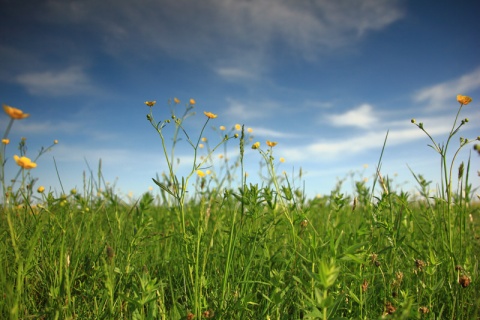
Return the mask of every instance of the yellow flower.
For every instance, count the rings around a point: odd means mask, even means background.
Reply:
[[[37,164],[31,161],[32,160],[24,156],[20,157],[16,155],[14,155],[14,159],[18,165],[24,169],[31,169],[36,167],[37,165]]]
[[[6,114],[12,118],[13,119],[19,120],[22,119],[29,117],[29,114],[25,113],[21,110],[7,105],[3,104],[3,108]]]
[[[226,127],[225,126],[221,126],[218,128],[222,131],[225,131],[226,129]]]
[[[192,106],[196,104],[196,101],[194,99],[190,99],[189,102],[191,106],[192,104]]]
[[[55,139],[53,143],[56,144],[58,144],[58,140]]]
[[[204,148],[204,145],[203,144],[199,144],[198,147],[200,148]]]
[[[203,137],[202,136],[201,141],[206,142],[207,140],[207,138],[206,137]]]
[[[206,170],[206,174],[209,175],[211,174],[211,170]]]
[[[179,99],[175,97],[174,99],[173,99],[175,104],[179,104],[180,102],[180,100]]]
[[[252,145],[252,149],[258,149],[260,146],[260,142],[256,142]]]
[[[156,101],[145,101],[145,104],[150,107],[153,107],[156,103]]]
[[[282,164],[283,163],[285,162],[285,158],[284,157],[280,157],[279,160]]]
[[[235,124],[235,129],[237,130],[241,130],[241,125],[239,124]]]
[[[252,133],[253,131],[253,129],[251,128],[247,128],[247,132],[249,133]]]
[[[201,170],[197,170],[196,172],[199,177],[201,178],[205,177],[205,173]]]
[[[217,115],[210,112],[206,112],[205,110],[204,114],[210,119],[213,119],[217,118]]]
[[[45,187],[44,186],[40,186],[37,190],[38,193],[43,193],[45,191]]]
[[[5,145],[9,144],[10,140],[8,139],[2,139],[2,143]]]
[[[266,142],[267,146],[272,147],[276,146],[277,144],[277,142],[275,142],[267,140]]]
[[[472,102],[472,98],[468,97],[469,96],[457,95],[457,100],[460,104],[465,105],[470,104],[468,103]]]

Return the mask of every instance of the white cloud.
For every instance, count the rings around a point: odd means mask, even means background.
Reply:
[[[74,66],[57,72],[51,71],[27,73],[22,74],[16,77],[17,82],[25,87],[29,93],[38,95],[65,96],[89,92],[93,92],[94,90],[87,75],[84,73],[83,69],[77,66]]]
[[[287,147],[284,151],[292,161],[311,161],[313,158],[316,161],[333,161],[342,155],[347,155],[351,157],[356,154],[367,152],[373,149],[380,150],[383,145],[388,129],[383,129],[390,125],[386,123],[373,130],[368,130],[361,134],[351,135],[337,139],[323,140],[318,140],[313,141],[309,144],[291,148]],[[416,140],[423,139],[429,144],[428,137],[418,128],[410,123],[406,123],[402,126],[396,125],[394,129],[389,130],[387,142],[387,147],[403,144]],[[441,117],[433,118],[431,117],[428,124],[424,124],[426,129],[430,135],[435,136],[448,133],[451,129],[451,117]]]
[[[225,111],[225,115],[231,118],[235,122],[242,122],[254,119],[266,118],[277,112],[283,108],[275,102],[271,101],[256,101],[242,102],[231,98],[227,98],[228,106]]]
[[[368,104],[362,104],[356,108],[348,111],[342,114],[334,115],[329,115],[328,118],[332,125],[340,127],[347,126],[351,126],[363,128],[367,128],[378,121],[378,118],[374,114],[372,106]]]
[[[110,53],[117,54],[125,50],[141,50],[142,54],[148,55],[149,48],[158,49],[184,59],[208,58],[215,70],[220,63],[228,68],[238,69],[242,64],[236,62],[245,60],[245,55],[249,56],[248,60],[258,66],[268,61],[264,58],[275,52],[275,46],[280,45],[288,47],[293,54],[308,59],[313,59],[326,50],[350,44],[370,31],[383,29],[401,18],[404,14],[399,1],[365,0],[360,1],[340,0],[335,1],[243,0],[208,0],[200,2],[192,0],[145,0],[140,4],[126,0],[86,1],[74,4],[60,0],[53,0],[48,2],[49,15],[42,10],[42,18],[55,23],[72,23],[85,25],[86,29],[96,33],[101,29],[105,46]]]
[[[478,68],[472,72],[453,80],[434,85],[423,89],[417,92],[413,97],[414,101],[420,103],[425,103],[427,108],[437,110],[451,107],[456,105],[456,98],[457,94],[469,95],[471,91],[476,90],[480,88],[480,68]]]
[[[236,80],[241,79],[247,79],[249,80],[253,78],[257,78],[257,75],[247,70],[242,68],[232,67],[222,67],[224,68],[220,68],[216,69],[216,73],[222,77],[226,79]]]
[[[261,128],[253,127],[253,131],[252,134],[256,137],[263,137],[267,139],[282,138],[290,138],[301,137],[301,135],[293,133],[286,132],[273,130],[266,128]]]

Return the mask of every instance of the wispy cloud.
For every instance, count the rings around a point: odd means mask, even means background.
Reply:
[[[363,128],[367,128],[378,121],[378,120],[373,111],[373,107],[368,104],[363,104],[354,109],[349,110],[342,114],[330,115],[327,117],[332,125],[340,127],[346,126],[350,126]]]
[[[226,116],[231,118],[232,121],[239,122],[247,121],[254,119],[260,119],[269,117],[279,111],[282,110],[282,106],[276,102],[272,101],[247,101],[243,102],[236,99],[231,98],[227,98],[228,105],[224,112]]]
[[[414,94],[413,98],[415,102],[421,103],[425,103],[428,109],[438,110],[450,107],[456,104],[455,99],[456,95],[459,94],[469,95],[471,91],[480,89],[480,67],[471,72],[455,79],[424,88]]]
[[[290,49],[293,54],[309,59],[315,59],[319,53],[341,46],[348,45],[370,31],[383,29],[403,17],[404,13],[399,1],[364,0],[360,2],[346,0],[330,1],[307,1],[269,0],[254,1],[242,0],[210,0],[200,3],[193,0],[183,0],[143,1],[141,5],[127,0],[104,0],[100,5],[92,0],[74,4],[60,0],[53,0],[48,3],[49,15],[43,11],[43,19],[49,19],[55,23],[67,23],[84,24],[88,30],[96,30],[100,28],[106,35],[102,39],[107,50],[114,55],[130,49],[138,52],[138,48],[143,48],[142,54],[148,54],[150,48],[155,48],[185,59],[207,58],[217,70],[219,61],[227,69],[241,67],[235,61],[244,59],[245,55],[250,55],[249,61],[266,62],[265,58],[266,53],[274,53],[278,44]]]
[[[356,154],[364,153],[374,149],[381,149],[388,130],[387,146],[393,146],[407,143],[421,139],[427,139],[424,133],[414,125],[407,123],[403,125],[393,124],[393,128],[388,131],[389,123],[385,123],[376,127],[372,130],[366,130],[361,134],[343,136],[342,138],[325,140],[317,139],[308,144],[304,144],[289,148],[284,150],[291,160],[308,162],[311,158],[317,161],[335,161],[339,156],[346,155],[350,157]],[[448,133],[451,129],[451,117],[429,117],[428,132],[433,136]]]
[[[257,78],[258,76],[257,74],[253,73],[249,70],[243,68],[233,67],[223,67],[215,69],[216,73],[225,79],[230,80],[249,80]]]
[[[257,138],[261,137],[266,139],[283,138],[298,138],[304,136],[302,135],[290,132],[280,131],[270,129],[262,127],[253,127],[253,131],[252,134],[253,134],[255,138]]]
[[[65,96],[79,94],[81,93],[94,92],[95,90],[91,83],[91,81],[80,66],[74,66],[63,70],[57,71],[34,72],[21,74],[16,77],[17,82],[25,87],[29,93],[36,95]]]

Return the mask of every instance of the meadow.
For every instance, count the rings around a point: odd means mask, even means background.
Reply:
[[[433,150],[432,156],[441,173],[438,188],[420,174],[412,172],[412,178],[417,182],[418,195],[394,189],[387,173],[381,172],[382,153],[379,157],[376,175],[368,181],[358,178],[350,195],[342,191],[341,181],[328,196],[309,198],[301,187],[302,172],[292,177],[279,170],[274,141],[255,141],[247,128],[237,124],[231,128],[219,127],[219,141],[209,141],[202,137],[218,116],[203,110],[194,116],[195,102],[192,98],[184,107],[177,98],[169,102],[169,108],[157,108],[155,101],[147,101],[147,125],[151,125],[163,149],[166,170],[153,179],[157,189],[147,192],[134,201],[126,202],[102,176],[101,161],[97,170],[89,170],[81,177],[83,189],[61,193],[35,184],[36,159],[54,148],[57,142],[41,150],[36,158],[28,158],[24,138],[19,143],[19,155],[10,155],[9,133],[16,121],[22,121],[29,115],[18,109],[4,105],[4,110],[10,121],[2,140],[0,161],[2,192],[0,214],[0,319],[11,319],[480,319],[480,228],[480,206],[471,179],[478,179],[476,172],[470,172],[470,161],[479,161],[476,151],[467,159],[457,159],[458,151],[468,146],[479,151],[479,138],[458,138],[461,128],[468,124],[468,119],[461,119],[461,110],[473,101],[469,97],[459,95],[457,113],[445,142],[436,142],[422,125],[412,118],[412,124],[424,132]],[[261,183],[249,183],[244,168],[245,148],[250,148],[262,155]],[[183,175],[178,174],[175,150],[180,139],[192,147],[191,171]],[[204,121],[203,129],[193,137],[185,130],[184,121]],[[19,169],[14,180],[6,179],[7,160]],[[235,157],[218,161],[217,152],[228,148]],[[157,113],[161,115],[162,121],[154,120]]]

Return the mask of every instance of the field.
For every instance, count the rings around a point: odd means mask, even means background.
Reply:
[[[126,202],[102,178],[101,166],[83,176],[83,190],[72,190],[67,194],[46,193],[44,187],[33,187],[35,159],[16,157],[19,173],[15,182],[6,182],[4,167],[7,156],[8,134],[14,122],[23,119],[23,111],[4,108],[11,121],[2,141],[2,164],[1,181],[4,195],[0,212],[0,318],[6,319],[370,319],[480,319],[480,239],[480,206],[471,182],[478,174],[470,172],[470,161],[479,161],[475,152],[470,159],[447,158],[447,149],[451,140],[468,121],[459,119],[462,107],[470,103],[468,96],[457,96],[460,106],[445,144],[435,142],[423,128],[423,124],[412,119],[412,124],[424,131],[441,160],[441,190],[431,194],[432,185],[419,174],[411,172],[418,185],[419,196],[393,189],[387,175],[382,176],[380,153],[376,175],[370,182],[360,179],[351,194],[342,193],[340,184],[328,195],[308,199],[301,187],[301,173],[294,179],[276,171],[275,142],[268,140],[265,146],[249,139],[248,131],[242,127],[225,130],[224,138],[211,147],[201,138],[216,115],[208,112],[195,117],[205,117],[205,124],[198,137],[190,138],[182,124],[191,114],[196,101],[190,101],[183,114],[158,122],[154,120],[155,102],[146,101],[150,112],[146,117],[162,144],[168,169],[154,180],[159,189],[145,193],[138,200]],[[243,166],[245,147],[257,150],[264,158],[262,184],[247,183]],[[177,174],[174,150],[180,135],[190,143],[194,154],[191,172],[182,177]],[[218,164],[211,156],[216,149],[226,147],[238,150],[238,158]],[[461,139],[458,149],[475,143],[476,139]],[[197,152],[201,148],[208,150],[208,157],[200,157]],[[163,135],[166,129],[173,131],[173,140]],[[55,146],[40,151],[40,156]],[[178,108],[174,99],[171,110]]]

